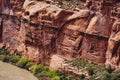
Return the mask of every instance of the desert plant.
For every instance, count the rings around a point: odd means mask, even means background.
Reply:
[[[21,58],[16,64],[18,67],[25,68],[26,64],[30,61],[26,58]]]
[[[26,64],[25,68],[26,66],[27,70],[28,68],[34,65],[34,63],[30,61]]]
[[[45,74],[45,71],[43,71],[38,73],[37,72],[36,77],[40,78],[47,77]]]
[[[42,65],[38,64],[37,64],[33,66],[31,71],[33,74],[37,74],[42,72],[43,70],[44,72],[44,69]]]
[[[94,73],[94,69],[91,65],[91,67],[88,67],[88,73],[91,77]]]
[[[61,7],[62,8],[70,10],[74,10],[76,8],[83,9],[84,7],[84,1],[82,0],[68,0],[70,1],[65,2],[67,1],[63,1]]]
[[[20,60],[20,56],[16,55],[12,55],[10,56],[9,57],[9,62],[13,63],[13,64],[18,62]]]
[[[0,51],[0,55],[8,55],[9,53],[5,48],[1,48]]]
[[[56,76],[51,79],[53,80],[60,80],[60,77],[58,76]]]
[[[52,70],[47,71],[45,72],[46,76],[51,77],[52,78],[56,76],[60,76],[60,72],[58,71]]]

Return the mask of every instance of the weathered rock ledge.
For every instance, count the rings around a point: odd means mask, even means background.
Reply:
[[[82,57],[90,61],[97,63],[104,63],[107,65],[111,65],[112,67],[119,68],[120,66],[120,47],[119,49],[120,43],[120,9],[119,0],[90,0],[86,0],[86,9],[81,10],[77,12],[78,11],[71,11],[65,10],[53,5],[37,0],[5,0],[0,0],[0,5],[1,3],[0,10],[0,42],[5,45],[6,48],[12,53],[19,53],[20,56],[27,57],[33,61],[40,62],[44,64],[49,64],[50,58],[53,54],[58,54],[68,58],[77,58]]]

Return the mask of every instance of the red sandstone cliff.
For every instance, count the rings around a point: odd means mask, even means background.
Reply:
[[[106,65],[111,65],[114,67],[120,67],[119,64],[120,60],[119,56],[120,52],[119,46],[120,46],[119,42],[120,40],[119,33],[120,35],[120,8],[119,1],[117,0],[86,0],[86,4],[85,4],[87,8],[79,11],[80,12],[73,11],[69,11],[65,10],[53,5],[44,3],[44,2],[34,0],[30,1],[29,0],[25,0],[25,2],[20,0],[0,0],[0,11],[4,14],[0,14],[0,37],[1,41],[11,53],[19,53],[22,57],[27,57],[32,60],[38,62],[45,62],[43,61],[47,59],[49,60],[51,55],[56,54],[62,55],[71,58],[75,58],[82,57],[90,61],[92,61],[98,63],[106,63]]]

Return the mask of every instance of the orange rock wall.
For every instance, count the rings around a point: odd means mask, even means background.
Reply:
[[[44,64],[49,64],[50,58],[51,55],[56,54],[62,55],[62,56],[70,58],[75,58],[82,57],[90,61],[92,61],[96,63],[106,63],[106,65],[111,65],[114,67],[119,67],[119,42],[120,40],[118,34],[119,36],[119,30],[120,24],[119,23],[120,16],[120,12],[119,1],[111,0],[106,1],[104,0],[87,0],[85,6],[86,4],[86,9],[80,10],[79,12],[73,11],[67,11],[56,6],[39,1],[33,1],[25,0],[25,2],[20,0],[10,0],[10,2],[4,2],[8,0],[0,0],[0,4],[2,4],[0,8],[2,15],[0,12],[0,37],[2,42],[11,53],[18,53],[22,56],[24,57],[28,57],[30,59],[39,63],[40,62]],[[4,8],[7,3],[8,8]]]

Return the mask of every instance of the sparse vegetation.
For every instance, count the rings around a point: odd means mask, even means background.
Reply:
[[[28,69],[34,65],[34,63],[30,61],[26,64],[26,68]]]
[[[120,80],[120,71],[119,70],[115,70],[110,67],[106,68],[105,65],[102,64],[98,65],[97,65],[93,63],[87,62],[86,60],[82,59],[77,59],[70,61],[66,61],[69,63],[73,66],[76,66],[81,69],[87,68],[86,69],[89,75],[89,77],[87,77],[87,78],[83,76],[84,77],[80,76],[80,80]],[[75,80],[77,80],[76,78]]]
[[[1,48],[0,51],[0,55],[9,55],[9,53],[5,48]]]
[[[26,68],[26,64],[30,61],[26,58],[21,58],[16,64],[17,66],[22,68]]]
[[[11,55],[13,56],[9,56],[9,62],[16,63],[20,60],[20,56],[16,55]]]
[[[73,0],[65,1],[61,2],[61,0],[59,2],[60,7],[67,10],[74,10],[75,8],[82,9],[84,8],[84,0]]]
[[[37,66],[37,64],[33,66],[31,71],[32,71],[33,74],[37,74],[42,72],[43,70],[44,72],[44,67],[42,65],[38,64]]]

